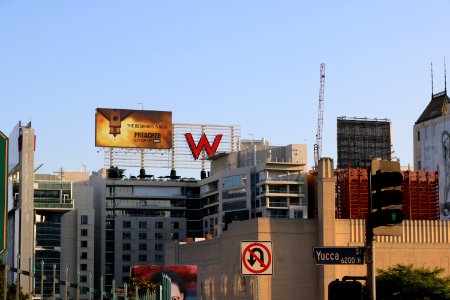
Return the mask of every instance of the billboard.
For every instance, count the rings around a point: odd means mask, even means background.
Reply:
[[[104,108],[97,108],[95,120],[95,146],[100,147],[135,148],[164,149],[171,149],[173,137],[172,132],[172,112],[164,111],[132,110]]]
[[[131,267],[131,278],[146,279],[153,283],[157,284],[161,284],[161,278],[164,273],[170,277],[172,282],[172,297],[175,296],[181,297],[178,299],[191,300],[197,299],[197,265],[177,265],[169,266],[147,265],[137,265]]]

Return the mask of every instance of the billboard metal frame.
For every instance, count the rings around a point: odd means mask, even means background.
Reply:
[[[175,169],[198,169],[205,170],[210,169],[210,162],[204,148],[198,160],[194,158],[185,136],[186,133],[190,133],[197,144],[204,133],[211,143],[216,135],[221,134],[222,138],[217,149],[217,153],[229,153],[237,151],[240,139],[241,131],[240,126],[230,125],[183,124],[182,124],[173,124],[173,140],[171,149],[155,149],[133,148],[100,148],[104,153],[104,167],[108,168],[112,166],[122,168],[152,168]]]

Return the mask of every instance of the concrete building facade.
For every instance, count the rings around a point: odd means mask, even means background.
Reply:
[[[322,246],[333,247],[344,246],[363,247],[365,242],[365,219],[335,219],[334,172],[332,160],[322,158],[319,168],[318,188],[319,202],[318,219],[293,219],[261,218],[230,223],[228,230],[219,237],[211,240],[180,244],[172,242],[166,244],[166,265],[174,264],[185,265],[198,264],[198,299],[303,299],[315,299],[324,300],[328,299],[328,284],[336,279],[340,279],[345,276],[366,276],[366,265],[315,265],[312,253],[314,247]],[[437,267],[444,269],[444,276],[450,275],[450,223],[446,221],[429,221],[407,220],[402,223],[403,235],[398,237],[375,237],[375,267],[381,269],[397,264],[412,264],[416,267],[424,267],[433,269]],[[272,241],[273,275],[241,276],[242,255],[240,245],[241,241]]]

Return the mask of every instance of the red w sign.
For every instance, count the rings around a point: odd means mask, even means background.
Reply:
[[[195,160],[197,160],[202,150],[204,149],[208,155],[209,156],[213,155],[216,151],[223,135],[221,134],[216,135],[212,145],[211,146],[205,134],[202,135],[198,144],[196,145],[194,141],[191,133],[186,133],[185,136],[187,142],[193,155]]]

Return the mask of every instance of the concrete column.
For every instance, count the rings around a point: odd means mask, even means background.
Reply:
[[[317,184],[318,208],[318,227],[319,246],[335,246],[335,181],[333,160],[330,158],[322,158],[319,162]],[[323,266],[317,266],[320,268],[319,273],[319,282],[320,300],[328,300],[328,284],[335,279],[335,265],[325,265]]]

